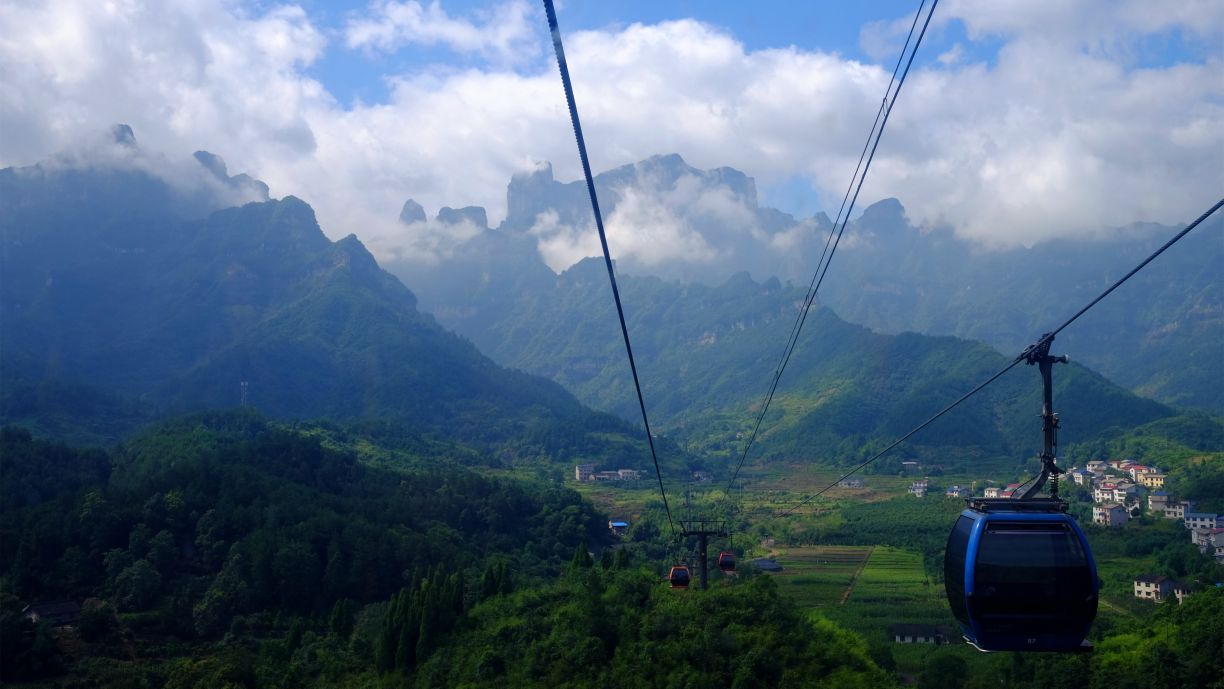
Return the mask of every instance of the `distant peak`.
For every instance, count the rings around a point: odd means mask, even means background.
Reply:
[[[886,198],[867,207],[858,222],[863,226],[878,233],[899,233],[905,231],[909,226],[905,216],[905,210],[901,203],[895,198]]]
[[[517,180],[530,180],[538,182],[550,182],[554,180],[553,173],[553,169],[551,163],[547,161],[540,161],[535,163],[532,169],[517,172],[512,175],[511,185]]]
[[[244,173],[231,177],[228,173],[227,165],[221,157],[208,151],[200,150],[193,153],[195,159],[219,181],[228,186],[245,194],[247,199],[254,198],[261,201],[266,201],[270,199],[270,190],[265,183]]]
[[[422,206],[410,197],[404,204],[399,215],[399,222],[406,224],[410,224],[422,222],[426,221],[426,215]]]
[[[459,224],[465,222],[469,222],[479,228],[488,229],[487,213],[483,207],[475,206],[463,207],[465,208],[456,209],[448,207],[443,207],[439,212],[436,219],[443,224]]]
[[[689,167],[680,154],[676,153],[669,153],[652,156],[645,161],[646,162],[665,167]]]
[[[218,179],[224,182],[228,182],[229,178],[226,164],[220,156],[204,150],[199,150],[194,152],[193,156],[198,162]]]
[[[137,146],[133,130],[128,124],[117,124],[112,127],[111,132],[112,137],[115,143],[126,146],[133,147]]]
[[[867,207],[863,213],[863,217],[881,218],[900,218],[904,217],[905,209],[898,199],[889,197],[876,202]]]

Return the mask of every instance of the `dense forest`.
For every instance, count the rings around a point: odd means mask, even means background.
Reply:
[[[803,615],[769,578],[746,570],[737,578],[720,577],[711,591],[672,591],[660,582],[662,515],[652,506],[623,543],[614,544],[600,515],[574,492],[547,483],[481,477],[463,465],[474,461],[473,451],[374,425],[280,424],[242,410],[177,418],[157,425],[111,451],[72,448],[9,426],[0,433],[0,563],[0,638],[3,681],[52,682],[45,686],[288,687],[514,687],[723,686],[879,687],[894,684],[890,654],[817,614]],[[1092,659],[1061,658],[1046,664],[1021,656],[974,661],[972,673],[958,655],[935,652],[915,681],[929,687],[1211,686],[1224,638],[1224,592],[1206,588],[1180,606],[1164,606],[1154,615],[1097,625],[1092,637],[1100,646]],[[924,553],[929,575],[936,579],[947,521],[959,508],[954,500],[932,506],[907,497],[883,502],[853,502],[795,520],[764,520],[747,528],[750,536],[768,534],[794,542],[890,544]],[[1098,557],[1154,557],[1170,575],[1209,580],[1221,574],[1186,544],[1178,524],[1139,538],[1105,530],[1089,530]],[[74,636],[25,618],[27,604],[83,600]],[[1135,685],[1136,669],[1154,661],[1166,670]]]
[[[77,449],[34,439],[22,429],[6,428],[0,441],[0,474],[5,508],[0,519],[6,622],[11,628],[23,603],[60,599],[97,600],[96,615],[112,621],[111,612],[120,613],[126,633],[197,641],[219,638],[253,616],[276,628],[282,618],[326,616],[337,605],[358,607],[388,599],[396,591],[437,571],[480,573],[497,556],[513,562],[501,565],[501,577],[529,579],[558,572],[578,543],[601,544],[607,532],[601,518],[573,492],[540,484],[482,478],[443,454],[419,457],[397,452],[395,462],[371,463],[317,428],[285,428],[248,411],[194,416],[163,423],[109,452]],[[5,663],[6,673],[22,674],[22,663]]]

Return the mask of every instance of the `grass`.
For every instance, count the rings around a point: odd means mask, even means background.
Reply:
[[[804,607],[825,608],[841,605],[857,574],[864,564],[873,549],[869,546],[841,546],[837,547],[816,546],[783,549],[777,553],[776,560],[784,567],[782,572],[773,574],[780,590]]]

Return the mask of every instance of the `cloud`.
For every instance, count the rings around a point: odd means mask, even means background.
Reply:
[[[311,202],[330,237],[356,233],[381,256],[446,249],[441,226],[415,236],[395,219],[406,197],[431,207],[485,205],[495,225],[504,212],[509,176],[550,159],[560,180],[581,176],[555,64],[515,61],[518,53],[541,55],[547,48],[536,11],[521,2],[500,3],[484,14],[457,17],[437,3],[376,2],[334,34],[296,5],[275,6],[261,12],[218,0],[166,2],[63,0],[0,6],[0,165],[31,164],[117,122],[131,123],[142,146],[175,161],[203,148],[268,183],[275,195],[294,194]],[[991,245],[1029,244],[1051,237],[1098,232],[1139,219],[1175,223],[1196,214],[1224,188],[1224,60],[1221,56],[1222,3],[1001,2],[988,5],[946,0],[936,13],[938,26],[897,103],[859,203],[897,196],[917,224],[949,224],[959,233]],[[827,52],[794,48],[750,50],[726,31],[691,19],[566,33],[566,47],[593,165],[597,172],[673,150],[700,169],[733,166],[767,184],[807,178],[823,199],[840,199],[888,80],[893,58],[869,65]],[[728,246],[794,241],[736,222],[740,209],[708,188],[673,195],[639,192],[610,224],[621,250],[645,267],[652,254],[720,266]],[[391,90],[386,102],[341,104],[309,73],[328,51],[392,51],[409,44],[436,45],[490,61],[476,66],[433,65],[386,75]],[[1152,66],[1138,59],[1144,39],[1174,31],[1193,40],[1194,58]],[[580,234],[544,224],[538,228],[542,253],[561,261],[591,246]],[[965,26],[964,53],[938,40],[955,21]],[[971,44],[985,38],[999,50],[983,63]]]
[[[535,28],[538,14],[523,0],[515,0],[497,5],[493,9],[477,13],[481,23],[451,17],[436,1],[425,4],[416,0],[401,2],[382,0],[371,4],[366,13],[351,17],[345,29],[345,42],[348,47],[393,52],[407,45],[443,45],[456,52],[476,54],[508,64],[521,63],[534,58],[541,52]]]

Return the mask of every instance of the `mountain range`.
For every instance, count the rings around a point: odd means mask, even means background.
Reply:
[[[0,234],[4,267],[0,291],[2,421],[22,423],[52,437],[112,443],[156,417],[246,404],[274,417],[382,421],[466,444],[510,463],[596,461],[643,469],[649,457],[635,428],[636,411],[603,265],[586,259],[557,275],[543,260],[533,233],[517,231],[535,206],[515,202],[501,229],[490,229],[482,208],[443,209],[436,222],[480,225],[480,231],[426,273],[397,268],[439,318],[419,310],[415,292],[382,268],[355,236],[329,241],[306,203],[296,198],[269,199],[266,185],[246,175],[230,176],[223,160],[201,151],[194,157],[213,185],[181,187],[141,167],[45,165],[0,171]],[[759,283],[743,271],[716,285],[625,274],[622,286],[652,416],[665,436],[660,442],[669,470],[707,466],[718,469],[742,447],[804,290],[774,278]],[[814,311],[759,440],[765,457],[846,463],[904,431],[1007,361],[986,344],[949,337],[878,333],[846,321],[824,304]],[[1036,440],[1031,420],[1039,407],[1038,381],[1014,373],[964,407],[960,417],[920,438],[906,452],[946,463],[1029,457]],[[1067,414],[1066,441],[1097,439],[1178,415],[1176,409],[1131,394],[1075,363],[1058,371],[1056,396]],[[901,218],[899,205],[888,202],[870,207],[858,224],[876,241]],[[628,179],[661,179],[683,162],[670,156],[602,180],[609,189]],[[511,182],[512,199],[538,185],[559,199],[575,192],[542,170]],[[755,204],[751,178],[724,168],[704,174],[701,184],[728,186]],[[424,209],[406,202],[402,215],[408,227],[424,218]],[[131,130],[118,130],[116,146],[135,147]]]
[[[152,419],[202,409],[250,406],[278,418],[382,419],[484,448],[535,445],[531,453],[548,455],[548,448],[624,455],[628,467],[641,461],[638,434],[624,421],[588,410],[557,383],[494,364],[471,344],[417,309],[414,294],[381,268],[355,235],[331,242],[321,230],[309,205],[294,197],[268,201],[266,185],[247,177],[229,178],[221,159],[201,151],[195,156],[206,170],[265,199],[223,208],[228,199],[186,192],[147,170],[121,166],[68,167],[52,164],[0,171],[0,239],[3,261],[0,294],[2,420],[22,423],[52,437],[111,443]],[[116,146],[135,146],[129,129]]]
[[[850,223],[821,288],[819,301],[849,320],[883,333],[913,332],[978,339],[1009,353],[1017,353],[1076,311],[1173,235],[1179,228],[1141,222],[1098,237],[1049,241],[1029,248],[991,249],[960,238],[947,227],[914,227],[896,198],[872,203]],[[601,173],[594,178],[620,273],[716,287],[743,270],[768,283],[771,278],[806,286],[834,225],[824,213],[803,220],[758,204],[754,179],[731,168],[700,170],[669,154]],[[1224,263],[1224,218],[1215,216],[1096,307],[1060,338],[1060,345],[1075,358],[1136,393],[1170,404],[1224,412]],[[510,312],[531,295],[556,288],[572,262],[558,264],[557,247],[581,244],[570,236],[584,232],[592,255],[599,253],[585,187],[581,182],[559,183],[548,165],[512,178],[507,189],[507,217],[495,228],[488,227],[483,208],[441,209],[438,223],[457,222],[460,216],[480,231],[436,262],[394,261],[387,266],[417,292],[425,309],[484,348],[483,326]],[[651,255],[649,240],[679,228],[697,237],[708,252]],[[410,200],[413,211],[403,230],[410,234],[425,210]],[[652,213],[638,213],[645,197],[655,204]],[[519,366],[513,357],[498,360]]]

